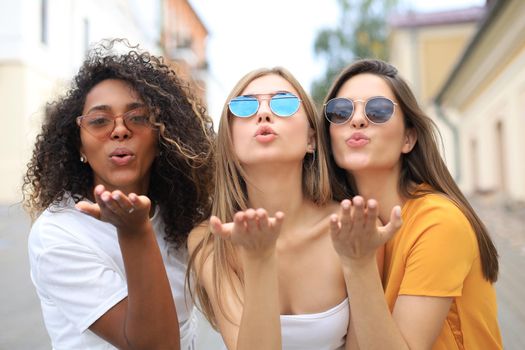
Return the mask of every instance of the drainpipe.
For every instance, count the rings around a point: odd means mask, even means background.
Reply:
[[[435,101],[434,105],[436,110],[437,117],[452,131],[454,146],[454,164],[456,171],[454,177],[454,179],[457,183],[460,182],[462,175],[460,157],[460,148],[459,131],[457,127],[448,117],[444,112],[442,107],[439,101]]]

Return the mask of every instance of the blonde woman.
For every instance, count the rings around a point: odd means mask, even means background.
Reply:
[[[254,70],[242,78],[232,90],[223,111],[218,133],[216,184],[211,220],[191,233],[188,242],[191,255],[190,267],[196,278],[196,293],[206,317],[221,334],[228,349],[316,349],[344,349],[349,325],[349,310],[344,279],[339,258],[332,246],[329,233],[329,215],[338,208],[332,201],[318,119],[312,102],[295,78],[284,68]]]
[[[332,183],[335,191],[355,191],[360,195],[342,202],[342,215],[333,215],[331,227],[334,245],[343,263],[352,313],[355,335],[362,349],[502,349],[502,343],[497,320],[496,294],[493,286],[498,274],[498,254],[484,226],[455,183],[439,154],[432,121],[423,113],[410,89],[395,67],[383,61],[368,59],[358,61],[344,69],[333,84],[326,98],[324,128],[330,147],[330,159],[336,169]],[[386,242],[383,281],[375,268],[374,251]],[[377,218],[387,225],[376,227]]]

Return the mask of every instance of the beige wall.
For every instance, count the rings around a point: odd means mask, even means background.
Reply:
[[[493,79],[486,84],[484,90],[471,101],[461,112],[462,117],[459,122],[461,132],[463,168],[465,175],[462,181],[462,186],[467,191],[500,192],[513,199],[525,202],[525,54],[525,45],[519,54]],[[476,150],[472,150],[472,141],[477,144]],[[477,170],[472,167],[473,162],[478,164]]]
[[[159,24],[153,18],[149,22],[144,19],[149,11],[132,10],[130,1],[120,0],[64,0],[48,1],[47,41],[43,43],[41,39],[40,1],[28,0],[4,1],[0,3],[0,12],[2,19],[0,24],[0,100],[2,125],[0,129],[1,144],[0,151],[0,205],[10,204],[20,201],[22,178],[31,154],[36,136],[41,127],[43,106],[46,102],[50,102],[58,95],[76,72],[84,58],[87,47],[103,38],[118,37],[128,38],[132,44],[141,43],[141,47],[157,53],[156,44],[158,36],[151,41],[145,36],[147,24]],[[148,1],[142,6],[149,6],[151,13],[159,12],[159,7],[153,6],[156,1]],[[138,11],[142,17],[139,22],[132,11]],[[150,34],[158,33],[153,29],[146,32]]]
[[[29,160],[35,138],[40,128],[42,115],[41,108],[51,96],[52,92],[49,87],[56,85],[44,71],[40,71],[29,66],[13,62],[0,65],[0,96],[2,96],[2,128],[0,128],[0,137],[4,146],[0,148],[0,165],[2,180],[0,184],[0,204],[10,204],[21,200],[20,188],[22,183],[22,176],[26,169],[26,165]]]
[[[420,60],[421,96],[422,101],[427,102],[433,98],[439,89],[459,58],[472,35],[474,30],[474,23],[469,23],[443,27],[432,27],[424,31],[420,31],[419,40],[420,48],[419,53],[421,56]]]
[[[408,28],[393,28],[390,36],[391,54],[390,60],[410,83],[421,103],[425,104],[429,103],[439,89],[459,58],[475,29],[475,23],[458,24]]]
[[[467,192],[481,191],[496,194],[512,201],[525,202],[525,40],[525,2],[520,0],[510,0],[501,3],[496,12],[491,13],[489,25],[484,27],[478,36],[475,45],[471,45],[462,65],[442,94],[442,104],[460,131],[461,168],[462,174],[460,185]]]
[[[464,169],[457,169],[456,159],[459,155],[455,147],[454,139],[452,131],[442,119],[438,111],[432,105],[433,98],[455,65],[475,31],[476,25],[473,21],[469,23],[401,28],[392,28],[389,39],[390,51],[390,60],[399,70],[401,74],[408,82],[421,105],[436,124],[443,142],[440,146],[444,160],[452,174],[458,174]],[[453,119],[457,112],[449,109],[447,116]]]

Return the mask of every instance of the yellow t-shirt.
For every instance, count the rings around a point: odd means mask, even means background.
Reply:
[[[407,201],[402,210],[403,226],[387,244],[385,250],[384,278],[383,282],[387,302],[392,313],[398,295],[413,295],[443,297],[454,297],[453,301],[442,330],[433,348],[434,350],[443,349],[502,349],[502,342],[497,319],[496,295],[492,284],[483,277],[477,239],[469,221],[454,203],[443,195],[429,194],[419,198]]]

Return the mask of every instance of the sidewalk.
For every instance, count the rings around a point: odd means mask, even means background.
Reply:
[[[0,295],[0,350],[47,350],[51,349],[50,341],[44,325],[41,313],[40,304],[33,285],[30,279],[27,249],[27,239],[30,228],[30,218],[26,215],[19,204],[10,207],[0,206],[0,278],[1,282]],[[218,334],[210,328],[206,321],[199,314],[199,333],[196,350],[208,350],[221,349],[222,340]]]
[[[29,276],[29,269],[27,255],[27,237],[30,225],[28,216],[22,212],[19,204],[9,208],[0,206],[0,276],[2,283],[0,292],[0,350],[39,350],[50,349],[50,342],[43,324],[39,303]],[[493,238],[500,255],[500,276],[496,286],[498,300],[500,325],[505,346],[509,350],[522,349],[525,342],[525,299],[523,295],[525,283],[525,207],[517,206],[509,207],[496,200],[473,196],[471,203],[487,226]],[[219,349],[220,337],[200,318],[197,350],[210,350]]]
[[[505,350],[522,349],[525,343],[525,301],[524,297],[525,279],[525,205],[514,205],[510,206],[500,199],[487,197],[471,197],[471,203],[487,227],[494,241],[499,254],[500,272],[496,287],[498,302],[498,314]]]
[[[20,205],[16,205],[9,207],[0,207],[0,277],[1,281],[0,296],[0,350],[42,350],[51,348],[49,338],[43,324],[38,298],[29,276],[29,266],[27,254],[27,240],[30,224],[29,218],[23,211]]]

